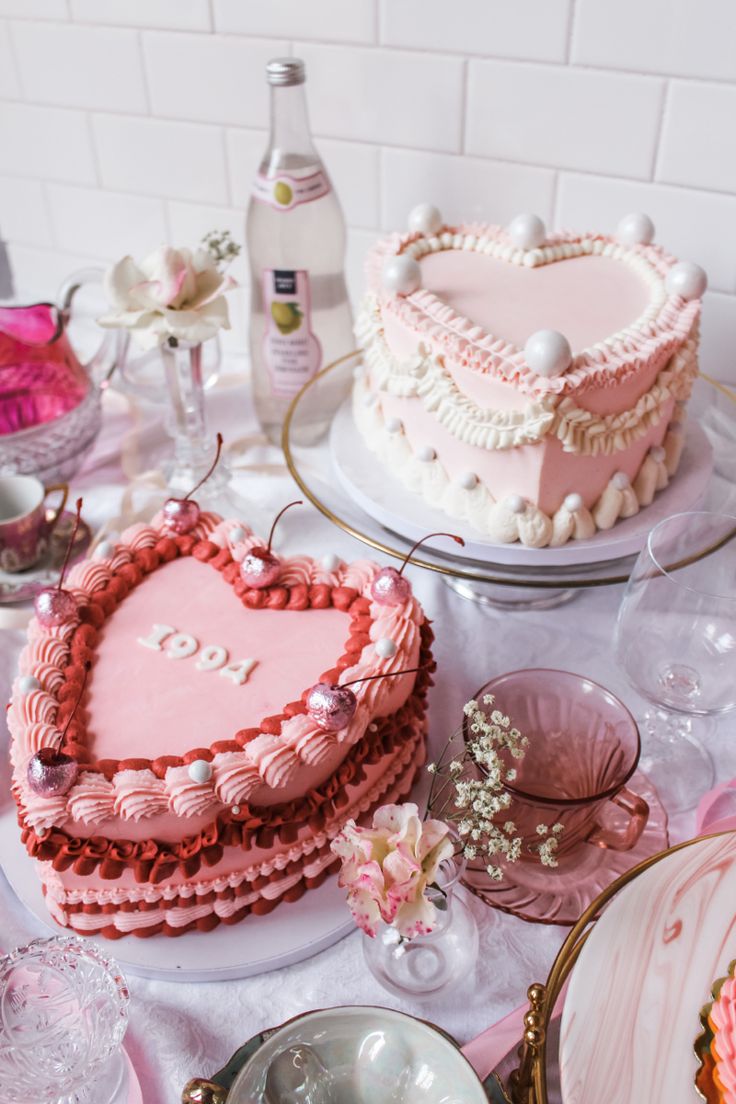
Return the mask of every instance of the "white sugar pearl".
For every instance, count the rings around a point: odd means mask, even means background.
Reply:
[[[534,214],[526,213],[516,216],[508,226],[508,233],[515,245],[520,249],[529,250],[537,248],[544,243],[546,236],[546,229],[543,220]]]
[[[504,501],[505,504],[512,513],[517,514],[521,514],[525,512],[526,508],[526,502],[524,498],[517,494],[513,494],[506,497]]]
[[[611,482],[615,489],[622,491],[626,489],[630,486],[630,480],[627,474],[622,471],[617,471],[612,477]]]
[[[416,205],[410,212],[408,220],[408,226],[411,233],[417,233],[427,236],[435,235],[442,229],[443,221],[441,213],[437,207],[427,203]]]
[[[231,809],[231,813],[236,816],[240,814],[241,810],[239,805],[234,805]]]
[[[382,284],[385,290],[400,295],[408,295],[417,290],[421,285],[421,271],[419,263],[412,257],[405,255],[397,255],[388,258],[384,264],[382,272]]]
[[[321,564],[325,571],[329,572],[333,572],[340,566],[340,559],[335,553],[327,553],[321,559]]]
[[[648,245],[653,241],[655,234],[655,226],[650,217],[643,212],[629,214],[620,220],[615,236],[623,243],[627,245],[643,244]]]
[[[564,500],[564,507],[568,512],[573,513],[583,508],[583,500],[581,495],[577,493],[569,493]]]
[[[660,463],[664,461],[666,453],[664,448],[660,446],[653,446],[650,450],[650,456],[656,463]]]
[[[460,475],[458,482],[462,488],[469,491],[474,489],[478,483],[478,478],[476,474],[472,472],[467,472]]]
[[[390,417],[386,422],[386,431],[393,434],[399,433],[402,429],[402,420],[396,417]]]
[[[375,642],[375,651],[380,658],[387,659],[392,657],[396,654],[397,646],[395,642],[389,638],[381,638]]]
[[[416,452],[417,459],[422,462],[429,462],[434,460],[437,456],[435,449],[430,446],[423,446]]]
[[[538,375],[548,378],[559,376],[569,369],[572,359],[572,351],[569,343],[563,334],[553,330],[540,330],[531,335],[524,346],[524,354],[528,367]]]
[[[197,783],[206,783],[212,778],[213,770],[211,765],[208,761],[202,760],[194,760],[188,766],[188,774],[191,780]]]
[[[244,540],[246,536],[245,530],[240,526],[235,526],[230,529],[227,535],[227,538],[230,544],[236,544]]]
[[[93,553],[93,558],[98,560],[109,559],[114,555],[114,546],[109,540],[103,540],[98,544]]]
[[[692,262],[680,262],[672,267],[667,274],[665,283],[667,292],[673,295],[678,295],[687,300],[701,298],[707,287],[707,275],[702,267]]]
[[[41,688],[41,685],[39,681],[35,676],[29,675],[21,675],[18,681],[18,690],[21,695],[26,695]]]

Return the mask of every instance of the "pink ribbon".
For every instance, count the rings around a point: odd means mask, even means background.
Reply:
[[[462,1052],[483,1082],[496,1069],[511,1050],[518,1046],[524,1033],[524,1017],[529,1009],[529,1004],[524,1004],[484,1031],[462,1048]],[[567,991],[567,981],[561,991],[555,1006],[550,1022],[561,1015]]]
[[[736,832],[736,778],[721,784],[704,795],[697,808],[696,821],[696,834],[713,833],[732,830]]]

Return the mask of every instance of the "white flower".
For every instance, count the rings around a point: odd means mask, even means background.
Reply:
[[[216,335],[219,329],[230,329],[228,307],[224,293],[237,286],[234,280],[220,271],[210,253],[203,249],[193,251],[162,246],[143,260],[139,267],[131,256],[126,256],[107,271],[103,282],[111,307],[111,311],[97,320],[105,328],[127,328],[141,347],[150,350],[170,339],[190,343],[199,343]]]

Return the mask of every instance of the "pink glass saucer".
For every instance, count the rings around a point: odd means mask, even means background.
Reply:
[[[0,605],[31,601],[41,589],[57,583],[76,515],[67,509],[62,515],[51,537],[48,550],[37,564],[23,572],[11,573],[0,571]],[[86,522],[82,520],[79,527],[69,561],[70,567],[86,554],[92,539],[92,533]]]
[[[620,875],[648,857],[669,846],[667,815],[653,784],[641,771],[636,771],[629,784],[630,788],[646,800],[650,810],[648,821],[637,844],[630,851],[616,851],[585,843],[561,857],[557,867],[549,868],[535,862],[520,861],[503,865],[504,877],[500,882],[491,881],[483,865],[474,870],[469,863],[462,882],[487,904],[529,922],[571,926],[599,894]],[[611,815],[605,826],[615,826],[616,806],[610,805]]]

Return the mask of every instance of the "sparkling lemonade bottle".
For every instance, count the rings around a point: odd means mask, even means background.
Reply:
[[[255,180],[247,216],[246,238],[251,270],[250,344],[254,401],[261,425],[272,441],[279,443],[283,421],[291,399],[320,369],[355,349],[351,313],[344,276],[345,224],[337,196],[311,138],[304,92],[305,63],[295,58],[274,59],[267,65],[267,78],[271,88],[271,129],[268,147]],[[308,445],[320,439],[349,389],[350,365],[336,368],[305,393],[292,424],[292,441]]]

